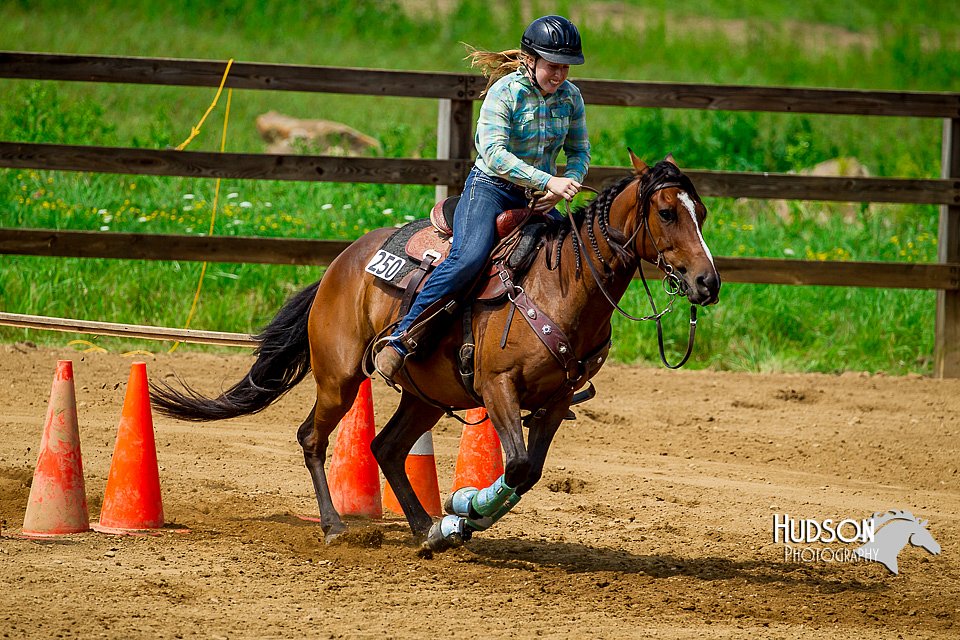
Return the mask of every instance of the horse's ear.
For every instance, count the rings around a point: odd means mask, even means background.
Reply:
[[[668,153],[664,160],[665,161],[673,165],[678,168],[680,168],[679,167],[672,153]]]
[[[637,174],[638,175],[642,175],[648,171],[649,169],[648,165],[642,161],[639,157],[636,156],[632,149],[628,147],[628,151],[630,156],[631,162]]]

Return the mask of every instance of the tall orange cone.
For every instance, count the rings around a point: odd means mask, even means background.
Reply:
[[[59,360],[57,366],[48,406],[38,459],[23,524],[22,534],[27,537],[44,537],[88,531],[90,527],[85,493],[78,425],[72,361]]]
[[[442,513],[432,434],[428,431],[416,441],[405,461],[405,471],[420,502],[429,515],[439,517]],[[395,513],[402,514],[402,509],[389,483],[385,483],[383,505],[388,510]]]
[[[466,487],[484,488],[489,486],[504,473],[504,466],[500,440],[483,407],[466,411],[466,422],[480,424],[464,425],[460,443],[451,492]]]
[[[328,483],[335,508],[342,515],[356,515],[377,518],[383,517],[378,466],[370,448],[375,432],[371,381],[367,378],[361,385],[353,405],[341,421],[328,473]]]
[[[95,529],[106,533],[155,529],[162,528],[164,521],[158,467],[145,363],[136,362],[132,364],[110,470],[106,486],[99,524]]]

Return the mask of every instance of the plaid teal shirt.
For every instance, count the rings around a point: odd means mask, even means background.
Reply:
[[[484,99],[477,124],[476,145],[479,155],[475,165],[487,175],[500,177],[525,187],[544,190],[548,180],[556,174],[556,160],[561,148],[565,151],[567,161],[564,176],[582,182],[589,166],[590,149],[585,120],[585,108],[579,89],[569,81],[564,82],[554,94],[544,97],[520,70],[506,75],[494,83]]]

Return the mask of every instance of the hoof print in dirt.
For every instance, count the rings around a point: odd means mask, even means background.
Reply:
[[[383,532],[378,529],[370,528],[360,528],[347,530],[335,535],[331,541],[329,533],[327,536],[328,544],[346,545],[351,547],[370,548],[381,548],[383,543],[384,537]]]
[[[578,478],[563,478],[550,481],[547,485],[547,489],[552,492],[556,493],[560,492],[570,494],[582,493],[588,484],[583,480]]]

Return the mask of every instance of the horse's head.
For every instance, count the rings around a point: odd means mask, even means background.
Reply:
[[[910,536],[909,541],[913,546],[917,546],[922,548],[934,555],[938,555],[941,551],[941,545],[935,540],[930,532],[927,528],[928,521],[921,522],[917,521],[917,528]]]
[[[635,219],[630,222],[633,229],[625,229],[627,235],[635,238],[633,248],[637,256],[655,264],[663,270],[681,279],[686,296],[692,304],[707,305],[717,303],[721,281],[711,253],[701,233],[707,211],[689,178],[681,172],[671,155],[650,168],[630,150],[630,157],[638,179],[637,189],[627,188],[623,192],[632,202],[625,203],[635,211]]]

